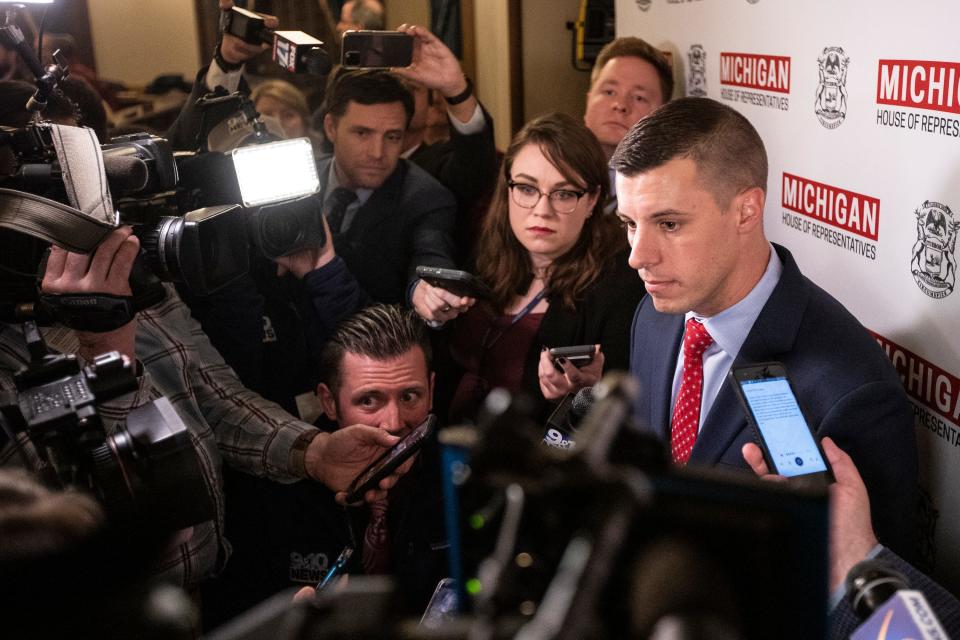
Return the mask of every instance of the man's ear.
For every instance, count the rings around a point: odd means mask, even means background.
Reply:
[[[332,114],[328,113],[324,117],[323,126],[325,135],[328,141],[332,144],[334,144],[336,125],[336,118]]]
[[[336,404],[336,400],[333,393],[325,383],[320,383],[317,388],[317,395],[322,409],[324,413],[331,421],[338,422],[338,417]]]
[[[746,190],[738,194],[735,198],[736,213],[738,217],[738,226],[742,233],[749,233],[762,226],[765,201],[765,194],[762,188],[754,187]]]

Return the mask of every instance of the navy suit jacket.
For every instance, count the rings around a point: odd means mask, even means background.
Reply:
[[[735,359],[735,366],[775,360],[784,364],[798,396],[799,403],[819,439],[828,435],[853,459],[868,489],[875,531],[880,541],[907,558],[914,556],[918,461],[911,407],[895,369],[863,326],[834,298],[803,276],[789,251],[774,244],[784,266],[781,278],[761,311]],[[669,443],[672,385],[684,328],[684,315],[657,313],[649,295],[637,307],[632,330],[631,371],[641,382],[641,393],[634,407],[638,423],[664,441]],[[731,384],[725,380],[708,415],[704,419],[688,464],[748,468],[742,457],[741,447],[755,438]]]
[[[375,302],[390,304],[406,304],[408,287],[416,277],[416,266],[423,265],[456,269],[452,235],[455,222],[455,200],[450,192],[422,169],[401,158],[396,169],[359,209],[351,225],[344,233],[334,234],[334,244],[337,255],[341,256],[365,293]],[[317,159],[318,173],[325,182],[333,157],[329,155]]]

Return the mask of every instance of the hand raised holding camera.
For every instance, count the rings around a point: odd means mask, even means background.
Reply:
[[[70,252],[55,246],[51,248],[41,286],[43,292],[49,294],[104,294],[129,297],[132,293],[129,283],[130,273],[139,251],[139,241],[129,226],[113,230],[91,255]],[[80,344],[80,355],[88,360],[97,355],[115,350],[131,359],[135,359],[134,339],[137,324],[135,320],[115,330],[97,333],[84,331],[76,331]]]
[[[408,67],[391,69],[395,74],[437,91],[446,98],[453,98],[464,93],[469,85],[459,62],[450,49],[438,38],[426,28],[415,25],[403,24],[397,30],[413,36],[414,40],[413,63]],[[478,103],[474,94],[469,97],[455,105],[450,105],[449,110],[462,122],[468,121]]]
[[[277,276],[282,277],[288,272],[293,274],[296,278],[301,279],[309,272],[322,267],[329,263],[336,255],[330,231],[326,218],[321,216],[325,240],[321,246],[304,248],[285,256],[278,257],[273,260],[277,265]]]

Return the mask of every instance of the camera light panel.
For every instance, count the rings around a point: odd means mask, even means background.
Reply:
[[[305,137],[289,140],[246,146],[231,151],[244,207],[249,207],[301,197],[316,192],[319,188],[319,181],[310,140]]]

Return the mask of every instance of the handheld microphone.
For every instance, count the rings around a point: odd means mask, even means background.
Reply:
[[[550,447],[567,450],[576,448],[575,436],[580,422],[590,409],[594,402],[593,387],[585,387],[573,395],[567,394],[548,418],[544,435],[543,443]]]
[[[273,37],[272,60],[291,73],[307,73],[313,75],[326,76],[332,68],[332,63],[327,52],[323,47],[324,43],[316,38],[302,31],[274,31]]]
[[[910,590],[907,578],[880,560],[866,560],[853,567],[847,577],[848,596],[857,615],[867,619],[850,636],[851,640],[874,640],[878,638],[889,640],[944,640],[948,637],[921,591]]]

